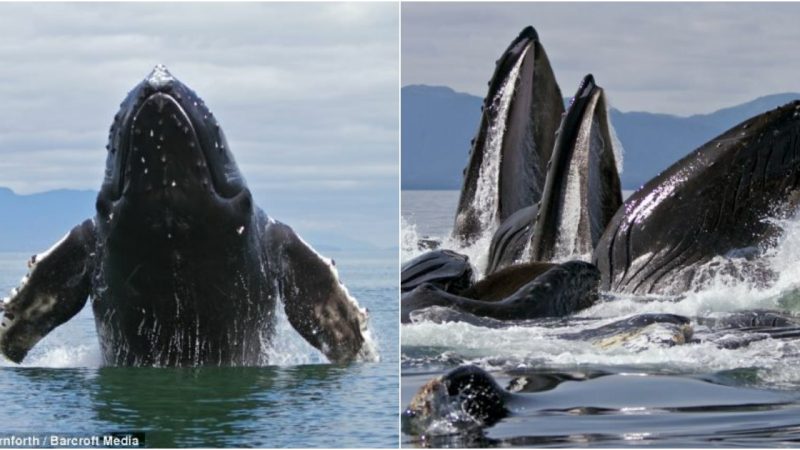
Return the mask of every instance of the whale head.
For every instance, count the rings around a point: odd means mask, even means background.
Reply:
[[[122,102],[110,128],[105,176],[97,202],[98,218],[109,218],[124,215],[131,220],[142,220],[146,213],[166,210],[184,218],[192,211],[222,211],[222,215],[230,215],[231,205],[243,206],[239,219],[250,212],[251,196],[217,119],[197,94],[176,78],[162,65],[157,65],[145,78],[133,88]],[[198,216],[192,220],[203,220]]]

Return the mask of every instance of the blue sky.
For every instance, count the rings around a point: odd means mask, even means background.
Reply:
[[[538,31],[564,95],[572,95],[584,75],[592,72],[617,109],[669,113],[683,115],[710,112],[769,94],[800,91],[800,58],[796,57],[800,34],[800,3],[628,3],[563,3],[559,2],[509,3],[404,3],[402,10],[402,84],[447,85],[459,91],[484,97],[496,59],[523,27],[533,25]]]
[[[237,160],[261,208],[303,233],[346,237],[385,247],[397,246],[398,176],[398,4],[326,3],[277,4],[151,3],[127,4],[4,4],[0,5],[0,164],[0,184],[20,193],[35,193],[58,188],[97,189],[102,179],[108,128],[123,96],[158,63],[164,63],[175,76],[195,90],[217,116]]]

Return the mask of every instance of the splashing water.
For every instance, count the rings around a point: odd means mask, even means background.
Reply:
[[[95,336],[72,336],[69,329],[57,328],[32,350],[21,366],[26,367],[59,368],[100,368],[103,364],[101,352]],[[293,329],[281,305],[276,305],[275,332],[269,341],[262,359],[264,366],[277,366],[282,367],[313,364],[328,364],[328,360],[321,352],[309,344]],[[90,330],[95,327],[91,309],[87,307],[73,320],[83,323],[77,327]],[[377,348],[377,343],[368,331],[365,336],[368,348]],[[0,367],[14,367],[17,365],[5,360],[0,360]],[[93,344],[84,344],[89,341]]]
[[[492,233],[485,233],[473,243],[465,245],[458,239],[453,237],[448,233],[445,237],[435,236],[425,236],[425,239],[433,240],[440,243],[440,248],[449,249],[461,254],[468,256],[471,263],[475,269],[476,276],[481,279],[488,264],[488,255],[491,243]],[[419,245],[420,240],[422,237],[418,235],[416,225],[410,223],[403,218],[401,221],[401,261],[404,263],[429,251],[430,250]]]
[[[265,357],[267,364],[278,366],[289,366],[305,364],[315,364],[328,363],[327,359],[322,353],[307,342],[293,329],[283,309],[282,305],[276,305],[275,332],[270,341],[266,353]]]
[[[800,340],[763,339],[735,349],[720,348],[715,342],[703,340],[675,346],[651,345],[648,340],[633,341],[626,345],[602,347],[589,340],[565,339],[563,335],[595,328],[633,315],[649,313],[669,313],[695,318],[720,318],[737,311],[760,309],[800,312],[800,212],[790,219],[771,219],[782,231],[777,243],[762,255],[760,262],[777,275],[775,281],[767,287],[718,273],[704,286],[677,299],[654,296],[645,297],[608,293],[605,300],[577,314],[565,323],[557,321],[525,323],[498,329],[482,327],[461,322],[438,323],[422,321],[403,326],[402,338],[404,367],[428,367],[434,360],[447,365],[472,363],[491,369],[508,369],[522,367],[593,365],[627,367],[633,366],[656,367],[661,371],[707,372],[759,367],[759,381],[777,388],[800,386],[800,373],[795,369],[800,363]],[[451,240],[443,239],[442,246],[468,255],[480,271],[485,265],[484,256],[488,251],[488,241],[479,241],[468,248],[458,248]],[[413,255],[411,237],[415,235],[415,226],[405,221],[404,226],[404,259]],[[692,320],[695,334],[710,330]],[[752,262],[727,259],[728,264],[744,266]],[[706,264],[712,266],[723,258],[718,258]],[[658,335],[658,327],[649,330]]]

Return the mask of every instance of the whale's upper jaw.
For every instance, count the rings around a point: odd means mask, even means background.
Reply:
[[[203,189],[222,198],[234,198],[247,187],[229,149],[223,132],[214,116],[199,97],[170,73],[164,65],[157,65],[143,81],[133,88],[122,103],[110,129],[106,172],[101,194],[104,199],[115,201],[126,195],[147,191],[177,187],[185,189]]]
[[[489,93],[486,98],[493,98],[499,90],[505,83],[508,76],[519,59],[524,57],[530,47],[539,41],[538,35],[533,27],[529,26],[520,32],[517,38],[513,40],[505,51],[496,62],[497,66],[493,77],[489,82]]]

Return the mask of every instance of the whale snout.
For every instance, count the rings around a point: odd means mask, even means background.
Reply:
[[[234,199],[247,187],[228,147],[227,141],[217,119],[196,93],[172,75],[164,65],[156,65],[143,80],[132,89],[122,103],[109,132],[108,155],[102,197],[106,203],[119,200],[123,194],[130,196],[139,193],[179,188],[205,191],[225,199]]]
[[[171,87],[172,83],[176,81],[176,80],[168,70],[164,64],[158,64],[153,69],[149,75],[147,76],[145,80],[150,87],[156,90],[159,90]]]
[[[147,97],[135,113],[131,125],[131,143],[125,167],[123,195],[129,195],[156,190],[192,187],[206,190],[210,190],[210,177],[199,138],[187,114],[174,96],[159,90]]]

